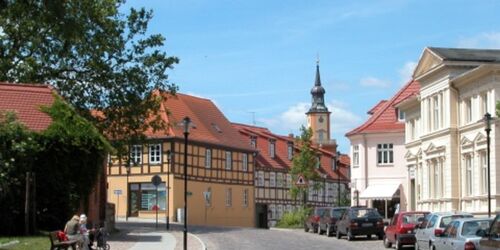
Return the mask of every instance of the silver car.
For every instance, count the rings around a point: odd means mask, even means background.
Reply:
[[[436,235],[440,235],[444,232],[444,228],[453,220],[460,218],[470,218],[474,216],[470,213],[460,212],[436,212],[427,215],[424,220],[417,228],[415,236],[416,238],[416,243],[415,248],[418,250],[434,250],[433,246],[434,242],[437,237]]]
[[[480,230],[488,230],[493,219],[483,218],[464,218],[462,219],[457,219],[453,221],[447,226],[442,234],[434,240],[434,245],[435,249],[444,250],[448,250],[479,249],[479,241],[481,237],[475,234]]]

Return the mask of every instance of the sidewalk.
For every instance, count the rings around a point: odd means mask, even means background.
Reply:
[[[167,232],[165,221],[159,221],[158,228],[155,228],[155,220],[147,219],[129,218],[127,223],[124,218],[119,218],[116,223],[116,227],[119,231],[111,234],[108,240],[111,249],[128,250],[177,250],[183,248],[183,236],[182,225],[175,223],[170,223],[170,230]],[[204,244],[195,236],[188,233],[188,249],[197,250],[202,250]]]

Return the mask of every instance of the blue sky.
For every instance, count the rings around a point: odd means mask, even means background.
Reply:
[[[310,90],[314,83],[316,59],[319,53],[322,84],[326,90],[325,98],[331,112],[332,138],[336,139],[342,152],[348,152],[349,142],[344,136],[346,132],[363,123],[367,118],[366,112],[381,99],[388,99],[408,80],[425,46],[443,47],[500,48],[500,1],[492,0],[460,1],[445,0],[441,1],[325,1],[321,0],[309,1],[238,0],[228,1],[206,0],[153,0],[141,1],[136,0],[127,2],[123,9],[134,7],[145,7],[154,11],[154,17],[149,26],[150,33],[159,33],[166,37],[165,49],[168,54],[180,57],[180,62],[169,74],[171,82],[178,84],[181,92],[212,99],[230,121],[257,125],[267,127],[277,134],[299,133],[299,126],[306,123],[305,113],[309,107],[311,99]]]

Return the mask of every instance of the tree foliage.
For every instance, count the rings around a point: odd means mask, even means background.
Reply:
[[[151,96],[154,90],[162,90],[175,93],[177,86],[168,82],[167,70],[171,69],[178,61],[177,57],[168,56],[163,49],[165,38],[158,34],[147,34],[148,24],[154,13],[150,10],[131,8],[127,15],[120,13],[120,7],[124,4],[124,0],[97,0],[85,1],[77,0],[55,1],[31,0],[0,0],[0,81],[35,83],[48,83],[55,86],[64,99],[74,106],[79,114],[95,123],[100,132],[115,139],[122,138],[141,137],[147,128],[162,129],[166,126],[157,114],[161,107],[160,102],[163,95]],[[91,114],[91,111],[97,111],[99,115]]]
[[[314,181],[313,189],[318,189],[321,187],[321,183],[317,181],[321,178],[315,168],[318,166],[318,161],[317,154],[312,147],[312,142],[311,140],[313,131],[309,128],[305,128],[303,125],[301,128],[301,133],[300,137],[296,138],[296,144],[300,146],[300,151],[298,155],[294,155],[292,162],[292,167],[290,171],[292,178],[293,183],[296,183],[299,174],[303,176],[308,181]],[[305,196],[307,191],[309,187],[300,187],[293,185],[289,190],[293,198],[295,198],[301,194]]]
[[[35,173],[36,179],[35,187],[36,197],[32,198],[36,203],[37,224],[39,228],[49,230],[62,229],[69,216],[78,210],[82,201],[85,201],[94,186],[98,176],[101,172],[106,156],[111,147],[105,139],[93,125],[77,114],[74,109],[57,96],[52,106],[41,108],[54,120],[48,129],[40,133],[30,131],[15,119],[13,114],[4,114],[0,119],[0,225],[11,225],[6,227],[0,227],[0,234],[17,234],[23,231],[24,206],[26,186],[26,172]]]

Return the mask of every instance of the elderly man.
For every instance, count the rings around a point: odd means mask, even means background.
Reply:
[[[88,250],[88,244],[86,247],[84,244],[84,240],[83,236],[80,232],[80,223],[79,225],[80,218],[78,215],[74,215],[66,224],[64,231],[68,238],[68,239],[73,240],[77,240],[78,244],[81,248],[79,249]]]

